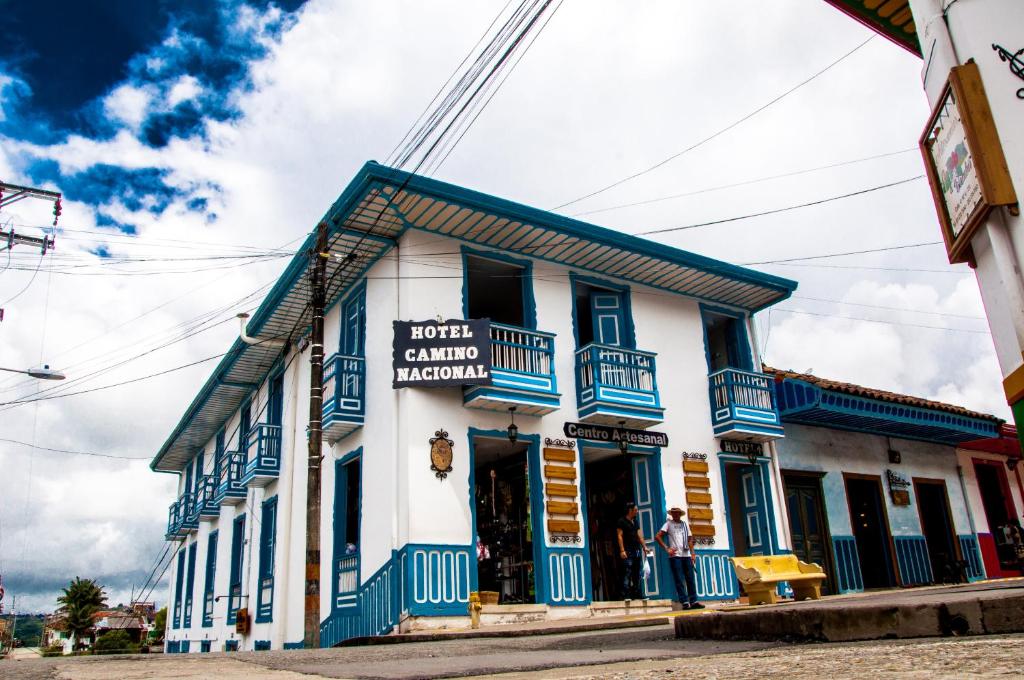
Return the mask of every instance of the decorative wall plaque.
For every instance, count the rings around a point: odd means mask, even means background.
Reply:
[[[435,432],[435,436],[429,440],[430,446],[431,470],[435,472],[435,476],[441,480],[446,479],[448,473],[452,471],[453,449],[454,444],[453,440],[447,438],[449,433],[442,428]]]

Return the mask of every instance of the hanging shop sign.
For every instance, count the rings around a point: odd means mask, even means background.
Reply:
[[[664,433],[642,430],[582,423],[566,422],[563,427],[563,432],[567,437],[575,439],[585,439],[604,442],[665,447],[669,444],[668,435]]]
[[[910,506],[910,495],[908,489],[912,484],[901,475],[891,470],[886,470],[886,476],[890,491],[892,501],[895,506]]]
[[[974,259],[969,244],[973,234],[995,206],[1017,206],[1017,199],[977,65],[972,62],[952,69],[947,84],[931,116],[919,142],[950,262],[967,262]]]
[[[727,453],[762,456],[764,455],[763,444],[758,442],[741,441],[725,440],[721,440],[721,451]]]
[[[492,364],[489,319],[473,319],[469,320],[428,321],[414,322],[394,321],[393,362],[393,388],[414,387],[443,387],[469,385],[490,385]]]

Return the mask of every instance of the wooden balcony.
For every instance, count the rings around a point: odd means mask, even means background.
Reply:
[[[196,493],[195,513],[197,521],[210,520],[218,518],[220,513],[220,506],[216,501],[217,479],[215,475],[211,474],[200,477]]]
[[[219,472],[219,480],[214,501],[220,505],[235,505],[245,502],[247,492],[247,488],[243,480],[246,466],[246,454],[242,452],[232,452],[226,454],[222,460]]]
[[[468,407],[496,411],[506,411],[511,407],[516,407],[518,413],[533,415],[543,415],[559,409],[560,397],[557,388],[554,366],[554,334],[495,323],[491,323],[490,328],[492,360],[492,384],[464,387],[464,405]]]
[[[322,425],[324,437],[332,444],[346,436],[363,425],[365,413],[365,358],[335,354],[325,362],[324,369]]]
[[[709,377],[709,390],[713,428],[715,436],[725,439],[762,442],[783,437],[783,429],[780,416],[773,377],[764,374],[729,368],[713,372]]]
[[[576,351],[576,381],[579,418],[582,422],[616,425],[624,421],[627,428],[646,428],[664,421],[664,411],[661,407],[656,378],[655,354],[626,348],[591,343]]]
[[[281,453],[281,426],[262,423],[252,428],[247,438],[250,457],[246,465],[243,481],[246,486],[255,487],[262,487],[277,479],[280,473]]]

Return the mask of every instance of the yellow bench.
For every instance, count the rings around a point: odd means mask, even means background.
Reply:
[[[820,582],[827,577],[820,566],[801,561],[794,555],[778,555],[774,556],[731,557],[737,578],[747,593],[749,604],[774,604],[776,600],[776,587],[779,582],[788,582],[792,588],[795,600],[820,599]]]

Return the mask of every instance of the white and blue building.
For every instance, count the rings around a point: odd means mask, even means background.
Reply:
[[[324,378],[320,612],[322,644],[410,629],[467,624],[470,592],[494,592],[500,603],[483,612],[497,621],[508,613],[530,618],[585,617],[622,609],[613,526],[628,500],[638,503],[643,534],[650,541],[671,505],[683,506],[701,543],[698,560],[699,594],[702,599],[736,599],[740,594],[728,560],[731,555],[793,552],[784,471],[821,466],[799,447],[780,452],[785,417],[803,412],[809,430],[825,429],[815,413],[779,393],[788,378],[762,372],[751,316],[794,292],[793,282],[370,162],[365,165],[322,218],[330,230]],[[312,234],[194,399],[152,462],[153,470],[179,474],[179,491],[168,512],[167,539],[177,543],[170,579],[167,648],[171,652],[299,647],[303,638],[307,444],[310,374],[307,255],[313,244]],[[439,328],[487,318],[486,336],[472,341],[490,349],[489,383],[395,388],[395,322],[426,322]],[[628,444],[566,436],[566,423],[660,433]],[[675,596],[661,555],[645,585],[655,607]],[[427,381],[463,374],[444,367],[462,348],[436,354]],[[234,632],[240,609],[252,621],[245,635]]]

